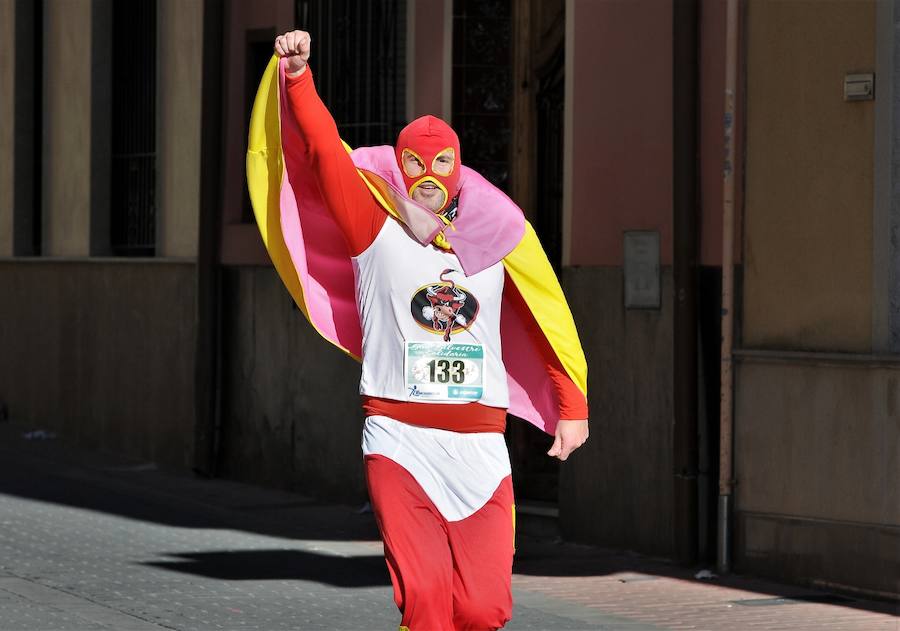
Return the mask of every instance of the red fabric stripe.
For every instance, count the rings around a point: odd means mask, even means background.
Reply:
[[[506,409],[486,406],[476,402],[460,404],[422,403],[403,401],[367,396],[362,396],[363,406],[366,416],[385,416],[414,425],[463,433],[482,432],[504,432],[506,423]]]
[[[359,175],[349,155],[342,145],[335,122],[316,92],[311,70],[307,67],[306,71],[298,77],[286,77],[286,95],[289,107],[300,129],[307,146],[306,150],[312,158],[313,170],[321,192],[335,221],[346,239],[351,256],[357,256],[369,247],[384,224],[387,214],[379,205]]]

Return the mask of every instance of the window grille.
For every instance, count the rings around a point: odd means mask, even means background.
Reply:
[[[537,95],[537,202],[535,228],[550,261],[558,273],[562,262],[562,211],[563,189],[564,93],[564,48],[560,45],[540,79],[540,88]]]
[[[13,202],[14,254],[20,256],[36,256],[42,253],[42,127],[43,79],[42,75],[44,38],[43,31],[43,3],[17,0],[15,6],[15,51],[14,86],[15,102],[13,124],[15,148]]]
[[[118,0],[113,3],[112,120],[112,159],[110,212],[111,246],[114,254],[122,256],[146,256],[154,254],[156,233],[156,201],[155,196],[156,174],[156,0]]]
[[[310,64],[315,74],[317,90],[336,121],[342,138],[351,146],[394,144],[398,133],[405,124],[405,88],[406,0],[298,0],[295,6],[297,27],[312,33],[313,43]]]
[[[510,160],[512,79],[512,41],[511,0],[453,0],[453,54],[452,123],[460,138],[463,163],[478,171],[487,179],[504,191],[508,191]]]

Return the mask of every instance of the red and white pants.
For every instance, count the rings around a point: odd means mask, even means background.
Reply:
[[[385,555],[394,590],[394,599],[402,614],[401,627],[413,631],[485,631],[502,628],[512,615],[511,575],[514,546],[514,501],[505,443],[499,453],[502,435],[483,437],[409,426],[385,417],[369,417],[363,438],[366,474],[371,501],[384,544]]]

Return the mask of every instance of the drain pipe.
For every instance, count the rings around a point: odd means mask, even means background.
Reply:
[[[724,133],[726,158],[723,170],[723,237],[722,260],[722,317],[720,432],[720,471],[718,507],[717,568],[720,574],[729,573],[731,568],[731,556],[733,473],[733,384],[732,359],[734,316],[734,217],[735,111],[737,75],[738,0],[727,0],[726,27],[726,63]]]

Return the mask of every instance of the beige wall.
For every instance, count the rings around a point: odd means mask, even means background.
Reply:
[[[43,170],[44,194],[43,199],[44,253],[53,256],[75,256],[88,255],[90,251],[91,169],[91,60],[92,4],[90,0],[57,0],[47,2],[44,11],[44,32],[47,41],[52,41],[55,45],[45,47],[43,69],[44,111]]]
[[[743,345],[750,347],[771,347],[868,352],[872,349],[872,246],[874,102],[843,102],[841,84],[846,73],[875,71],[875,2],[871,0],[819,2],[763,0],[747,4],[747,142]]]
[[[872,254],[873,266],[873,352],[881,354],[900,351],[900,321],[897,308],[900,304],[900,286],[896,285],[900,277],[900,246],[892,234],[900,224],[900,199],[894,193],[894,182],[900,183],[900,178],[894,175],[900,168],[900,78],[900,64],[894,60],[900,48],[900,38],[896,34],[900,26],[900,4],[894,0],[879,0],[877,7],[877,59],[876,63],[877,95],[875,106],[875,128],[873,242]]]
[[[157,92],[157,210],[158,216],[157,255],[165,257],[196,257],[198,236],[200,169],[200,154],[203,12],[203,2],[196,0],[158,0],[157,80],[159,88]]]
[[[0,0],[0,156],[4,156],[0,161],[0,256],[11,256],[13,252],[13,206],[14,132],[14,100],[15,28],[15,0]]]

